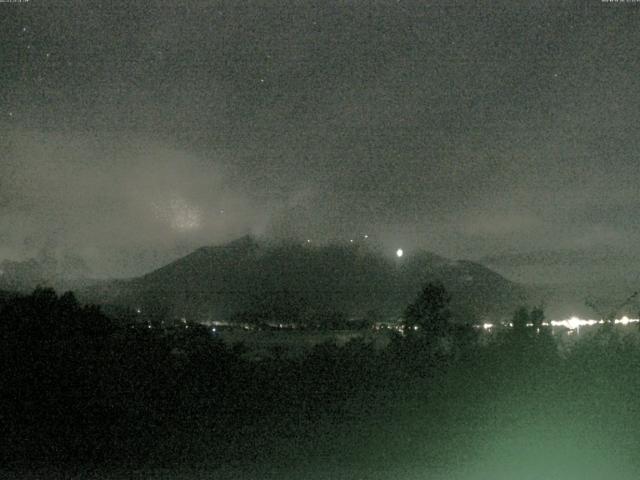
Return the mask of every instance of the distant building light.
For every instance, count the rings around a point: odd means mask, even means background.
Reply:
[[[618,324],[626,325],[633,321],[626,316],[624,316],[620,319],[615,321],[615,323],[620,323]]]

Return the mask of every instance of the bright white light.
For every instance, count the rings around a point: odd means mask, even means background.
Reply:
[[[590,320],[582,319],[574,316],[570,318],[563,320],[554,320],[550,322],[552,326],[560,326],[572,330],[578,329],[583,326],[591,326],[597,324],[598,322],[597,320],[589,319]]]
[[[484,323],[483,326],[482,326],[484,330],[488,330],[492,328],[493,328],[493,324],[491,323]]]
[[[619,319],[615,320],[615,323],[618,324],[626,325],[633,321],[626,316],[623,316],[622,318],[618,320]]]
[[[568,328],[572,330],[586,324],[586,322],[574,316],[569,319],[568,318],[567,325],[568,323]]]
[[[605,324],[604,320],[586,319],[581,319],[574,316],[570,318],[563,320],[554,320],[549,323],[555,327],[562,327],[566,328],[570,330],[575,330],[581,327],[586,326],[593,326],[599,324]],[[622,318],[613,320],[614,324],[627,325],[631,323],[636,323],[640,322],[640,319],[633,319],[623,316]]]
[[[402,257],[404,253],[402,249],[400,247],[398,250],[397,248],[396,255],[398,258]]]

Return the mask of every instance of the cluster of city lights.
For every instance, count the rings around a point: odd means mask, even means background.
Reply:
[[[584,326],[591,326],[599,324],[603,324],[606,322],[603,320],[585,319],[581,319],[575,316],[565,320],[558,320],[550,322],[551,326],[561,326],[571,330],[578,329]],[[634,319],[623,316],[622,318],[613,320],[613,323],[617,325],[627,325],[631,323],[636,323],[640,322],[640,319]]]
[[[567,319],[561,320],[552,320],[549,322],[543,322],[542,326],[563,327],[569,330],[576,330],[582,327],[588,326],[601,325],[607,323],[602,319],[598,320],[592,319],[582,319],[574,316]],[[636,318],[631,318],[624,316],[618,319],[614,319],[613,323],[617,325],[626,325],[640,322],[640,319]],[[485,330],[490,330],[496,326],[491,323],[484,323],[481,327]],[[533,324],[530,323],[526,325],[532,328]],[[513,323],[509,323],[508,326],[512,327]]]

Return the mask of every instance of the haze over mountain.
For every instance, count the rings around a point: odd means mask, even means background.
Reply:
[[[5,290],[23,293],[28,293],[39,285],[46,285],[61,291],[72,290],[88,286],[94,282],[91,278],[89,269],[81,257],[67,254],[57,254],[43,250],[36,256],[22,261],[0,260],[0,290]]]
[[[496,292],[478,293],[482,285],[502,284],[506,279],[516,285],[524,302],[544,305],[549,318],[564,318],[572,316],[595,317],[620,305],[639,287],[640,264],[631,252],[610,247],[587,252],[579,250],[542,250],[525,253],[511,253],[482,257],[475,262],[466,260],[453,262],[441,256],[421,250],[411,252],[401,260],[388,258],[380,253],[382,246],[368,239],[366,246],[359,244],[313,246],[292,240],[256,239],[246,238],[223,246],[200,248],[187,255],[177,255],[177,260],[148,274],[125,281],[98,281],[81,257],[69,255],[57,250],[41,250],[36,257],[21,261],[0,261],[0,290],[27,293],[39,285],[51,286],[59,291],[82,290],[88,300],[104,303],[140,304],[140,291],[145,299],[151,297],[150,288],[174,290],[177,282],[168,276],[176,274],[194,288],[207,291],[208,300],[174,301],[163,307],[169,311],[187,311],[199,317],[205,315],[195,305],[201,305],[208,319],[212,314],[228,316],[245,308],[266,308],[256,297],[268,297],[267,290],[281,288],[284,292],[297,289],[286,282],[294,277],[288,269],[306,271],[309,276],[330,270],[335,274],[323,284],[309,286],[316,289],[316,298],[300,300],[315,310],[352,312],[356,315],[374,311],[384,315],[395,315],[412,297],[405,292],[415,292],[418,284],[429,278],[446,280],[455,293],[454,304],[459,316],[466,312],[475,317],[506,313],[505,305],[513,305],[508,293],[498,299],[499,304],[492,308],[483,298],[495,298]],[[346,302],[336,292],[330,299],[336,305],[330,305],[317,293],[335,285],[343,289],[342,278],[350,279],[348,273],[334,266],[349,258],[349,252],[356,252],[360,262],[369,264],[360,273],[357,282],[347,279]],[[227,289],[213,296],[209,285],[226,285],[230,278],[236,278],[236,288],[243,292],[251,285],[252,295],[230,293]],[[632,301],[620,312],[635,317],[640,306]],[[105,298],[86,288],[96,284],[109,291]],[[176,267],[186,262],[194,272],[193,278],[183,278],[184,267]],[[274,273],[266,274],[276,266],[288,275],[276,278]],[[379,285],[391,285],[381,297],[375,292]],[[332,266],[313,265],[324,258],[331,259]],[[478,298],[466,291],[471,282]],[[227,273],[241,266],[247,269],[243,272]],[[200,267],[197,262],[204,262],[205,267],[195,274]],[[498,273],[502,278],[484,278]],[[251,250],[256,255],[244,258]],[[596,310],[589,303],[600,305]],[[215,268],[218,273],[206,273]],[[171,299],[175,293],[166,293]],[[252,258],[255,264],[246,263]],[[500,292],[511,290],[499,288]]]
[[[258,241],[248,236],[224,245],[201,248],[186,256],[146,275],[128,280],[108,281],[80,292],[81,299],[101,304],[123,305],[149,313],[189,318],[198,321],[222,320],[244,313],[285,310],[281,314],[302,321],[331,313],[339,313],[351,317],[397,317],[412,300],[426,281],[441,281],[452,294],[452,310],[459,321],[476,321],[508,315],[527,297],[523,288],[481,265],[470,261],[452,261],[423,251],[403,258],[389,259],[365,245],[343,245],[313,246],[299,243]]]
[[[544,302],[556,317],[566,317],[574,315],[590,317],[598,317],[602,314],[600,310],[609,312],[620,307],[618,315],[627,314],[637,317],[640,305],[635,302],[625,303],[626,299],[640,288],[640,258],[629,249],[611,246],[588,249],[552,249],[510,253],[481,257],[478,261],[509,279],[528,286],[531,297]],[[588,304],[597,304],[596,309]]]
[[[596,282],[609,284],[613,283],[636,282],[640,279],[640,258],[628,249],[610,246],[603,246],[596,248],[586,249],[546,249],[527,252],[510,252],[482,257],[477,261],[488,266],[513,280],[526,283],[545,284],[583,284]]]

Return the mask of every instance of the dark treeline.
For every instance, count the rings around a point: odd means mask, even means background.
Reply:
[[[171,467],[203,463],[220,472],[256,468],[267,479],[265,464],[279,473],[328,458],[342,466],[341,473],[357,464],[371,472],[388,472],[402,465],[464,465],[479,461],[475,456],[495,440],[497,433],[522,420],[526,426],[538,422],[574,427],[583,423],[598,432],[602,449],[608,446],[607,435],[617,431],[616,441],[638,441],[640,415],[627,413],[638,405],[640,349],[633,338],[606,325],[560,354],[553,336],[542,324],[544,311],[522,308],[514,314],[513,327],[484,340],[475,328],[450,322],[449,296],[442,286],[429,284],[404,313],[404,335],[395,334],[388,349],[378,351],[360,339],[339,347],[329,343],[314,347],[305,357],[292,359],[276,348],[271,358],[257,363],[243,359],[243,345],[226,346],[206,328],[193,326],[165,335],[154,329],[133,329],[103,315],[98,308],[79,305],[71,292],[58,297],[52,290],[38,289],[31,295],[4,299],[0,312],[1,397],[0,406],[2,464],[16,470],[54,465],[62,469],[90,465],[99,468],[158,466]],[[617,414],[621,402],[626,413]]]

